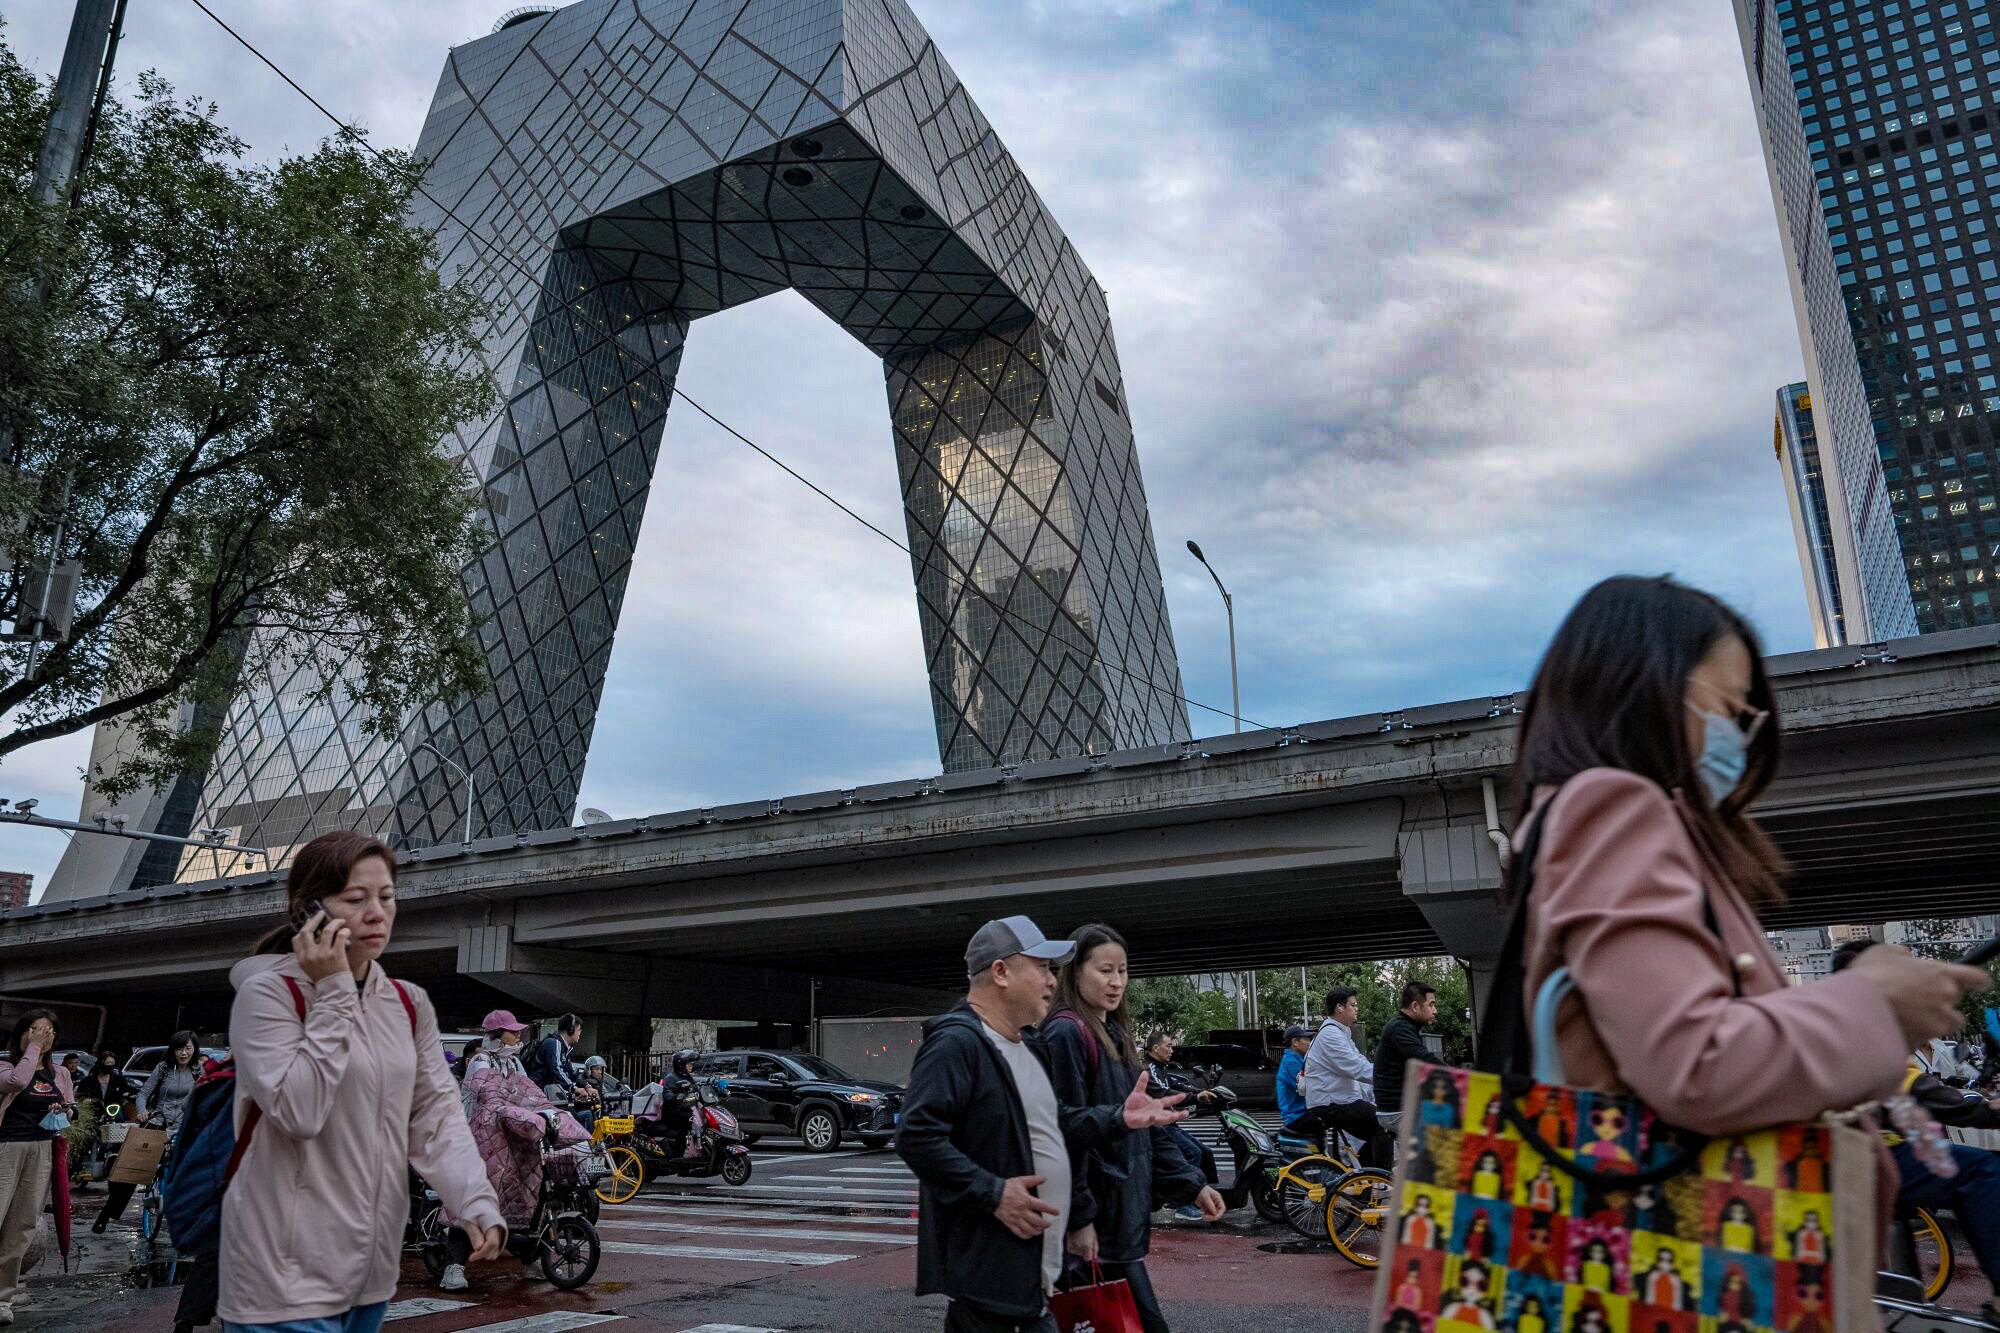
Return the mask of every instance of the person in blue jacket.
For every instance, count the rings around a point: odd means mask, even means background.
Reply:
[[[1315,1141],[1321,1136],[1316,1124],[1309,1119],[1306,1101],[1299,1084],[1304,1068],[1305,1056],[1313,1040],[1313,1029],[1295,1024],[1285,1030],[1286,1050],[1280,1062],[1275,1078],[1277,1106],[1287,1133]]]

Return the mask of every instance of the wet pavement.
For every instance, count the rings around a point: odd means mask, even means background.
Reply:
[[[603,1259],[595,1279],[579,1292],[561,1293],[511,1259],[474,1268],[470,1292],[442,1294],[413,1259],[389,1312],[394,1333],[552,1333],[615,1321],[634,1333],[802,1333],[808,1330],[936,1330],[942,1326],[943,1302],[914,1298],[916,1188],[901,1162],[884,1149],[808,1156],[779,1144],[759,1146],[754,1178],[740,1189],[709,1181],[653,1184],[631,1203],[602,1210]],[[1304,1253],[1267,1253],[1259,1247],[1291,1238],[1241,1210],[1216,1227],[1170,1223],[1156,1228],[1149,1270],[1176,1329],[1226,1333],[1287,1329],[1359,1333],[1372,1279],[1323,1247]],[[52,1260],[29,1278],[16,1329],[88,1328],[94,1333],[170,1333],[179,1289],[137,1289],[123,1276],[134,1234],[129,1228],[92,1238],[87,1227],[102,1194],[79,1199],[78,1258],[88,1269],[64,1278]]]

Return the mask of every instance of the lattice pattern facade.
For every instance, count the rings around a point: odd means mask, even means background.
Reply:
[[[420,747],[435,746],[472,773],[474,835],[564,824],[571,816],[683,343],[693,319],[791,287],[882,357],[942,762],[959,770],[1187,738],[1181,683],[1104,293],[902,0],[587,0],[453,49],[417,150],[430,163],[419,221],[437,229],[448,270],[483,286],[498,311],[484,341],[489,368],[510,390],[505,410],[442,443],[481,477],[498,542],[466,575],[496,683],[489,696],[430,707],[391,742],[364,737],[350,708],[302,706],[310,681],[259,680],[234,710],[199,822],[280,849],[330,827],[362,827],[417,846],[453,838],[464,823],[466,786]]]

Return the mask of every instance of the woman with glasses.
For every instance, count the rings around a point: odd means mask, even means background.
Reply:
[[[1557,966],[1568,966],[1577,986],[1559,1013],[1558,1039],[1568,1082],[1638,1095],[1674,1125],[1709,1135],[1743,1132],[1876,1100],[1898,1088],[1907,1050],[1960,1027],[1959,998],[1992,984],[1984,972],[1877,948],[1828,981],[1791,986],[1757,919],[1758,908],[1781,898],[1781,856],[1747,812],[1779,770],[1780,730],[1756,635],[1741,617],[1715,598],[1666,578],[1619,577],[1593,587],[1569,613],[1545,655],[1523,712],[1516,762],[1516,850],[1539,841],[1532,868],[1517,854],[1509,874],[1533,873],[1525,947],[1526,1005]]]

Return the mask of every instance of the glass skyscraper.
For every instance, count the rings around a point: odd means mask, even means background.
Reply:
[[[1190,729],[1105,294],[904,0],[587,0],[558,10],[525,12],[450,53],[416,152],[429,164],[417,221],[436,230],[448,273],[480,286],[494,301],[485,362],[505,391],[505,408],[440,443],[478,477],[497,541],[466,577],[495,680],[488,696],[435,703],[388,739],[368,735],[346,694],[315,703],[316,679],[256,679],[232,712],[195,823],[280,852],[329,827],[358,827],[418,846],[460,837],[469,785],[474,836],[570,821],[685,338],[699,317],[789,287],[881,356],[942,766],[961,770],[1185,739]],[[432,755],[432,747],[471,774],[469,784]],[[182,865],[183,876],[209,871],[201,853]]]
[[[1824,647],[1847,642],[1824,477],[1808,384],[1800,382],[1779,389],[1773,433],[1774,451],[1786,481],[1788,499],[1817,645]]]
[[[1995,148],[2000,122],[2000,40],[1988,0],[1734,0],[1800,324],[1845,635],[1856,641],[1994,622],[1995,578],[2000,575],[2000,517],[1994,477],[2000,409],[1993,340],[2000,337],[2000,151]]]

